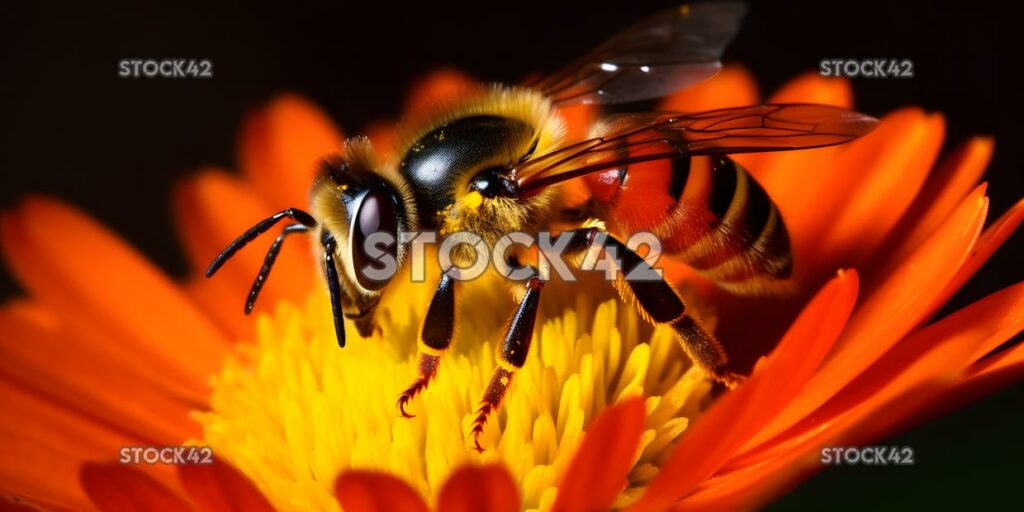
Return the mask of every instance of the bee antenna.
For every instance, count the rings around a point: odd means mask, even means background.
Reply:
[[[344,318],[341,306],[342,289],[336,266],[335,265],[334,256],[337,245],[333,235],[324,228],[321,237],[321,243],[324,249],[324,264],[331,305],[334,324],[338,345],[343,348],[345,344]]]
[[[267,253],[263,264],[258,274],[253,283],[245,305],[245,314],[250,314],[261,290],[266,281],[279,253],[283,242],[286,236],[292,233],[306,233],[310,228],[302,224],[292,224],[285,227],[270,247]]]
[[[205,274],[207,278],[211,277],[219,268],[239,250],[273,226],[283,218],[290,218],[307,227],[314,227],[318,224],[310,214],[297,208],[288,208],[261,221],[247,230],[230,244],[212,261]]]

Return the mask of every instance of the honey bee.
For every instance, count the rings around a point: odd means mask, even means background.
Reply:
[[[792,256],[785,223],[767,192],[728,154],[812,148],[844,143],[871,131],[878,121],[866,115],[831,106],[804,104],[769,104],[696,113],[650,112],[604,116],[585,140],[567,141],[561,107],[574,103],[613,104],[658,98],[713,76],[720,68],[720,55],[737,30],[745,8],[739,3],[702,3],[665,11],[626,29],[561,71],[523,86],[494,85],[403,122],[395,155],[377,155],[366,138],[351,138],[338,154],[323,158],[310,192],[311,213],[292,207],[264,219],[241,235],[216,257],[205,274],[209,277],[238,250],[286,217],[292,221],[274,241],[246,300],[245,313],[250,312],[287,234],[313,233],[326,280],[339,346],[345,346],[344,320],[349,318],[364,337],[374,330],[373,313],[391,278],[372,275],[382,254],[401,267],[409,260],[409,238],[417,232],[431,229],[441,237],[468,230],[491,244],[514,230],[533,234],[556,223],[573,225],[567,253],[577,255],[591,250],[616,251],[623,269],[644,269],[650,264],[620,240],[642,230],[656,234],[665,250],[731,292],[772,294],[791,274]],[[619,291],[649,322],[671,326],[691,360],[714,379],[733,387],[742,377],[723,369],[729,358],[715,337],[692,316],[673,287],[663,280],[619,280]],[[510,282],[520,299],[498,348],[498,364],[481,401],[471,432],[476,443],[489,416],[499,405],[512,377],[527,359],[544,280],[536,271],[527,280]],[[432,380],[453,337],[458,280],[444,272],[427,309],[419,341],[418,375],[398,399],[399,413]],[[580,178],[592,196],[583,207],[567,208],[560,184]],[[376,233],[386,233],[394,243],[368,246],[366,241]],[[537,270],[512,253],[509,265]],[[456,252],[456,265],[469,256]]]

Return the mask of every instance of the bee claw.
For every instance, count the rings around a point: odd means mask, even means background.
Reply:
[[[474,420],[471,435],[473,436],[474,446],[475,450],[479,453],[483,453],[484,449],[481,445],[479,439],[487,422],[487,420],[492,410],[492,406],[490,403],[484,402],[477,411],[477,416]]]
[[[413,418],[416,416],[406,411],[406,407],[411,400],[421,391],[426,388],[429,381],[429,378],[419,378],[408,388],[401,394],[397,402],[397,406],[401,415],[405,418]]]
[[[406,412],[405,408],[408,401],[404,395],[399,399],[399,400],[397,405],[399,409],[401,416],[408,419],[416,416],[407,412]]]
[[[485,450],[484,449],[481,445],[479,441],[479,436],[481,432],[475,432],[473,433],[474,443],[474,448],[477,452],[478,453],[482,454]]]

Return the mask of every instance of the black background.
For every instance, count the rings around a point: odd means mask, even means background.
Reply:
[[[502,2],[498,5],[393,7],[376,2],[344,0],[316,6],[293,2],[271,6],[210,5],[74,6],[4,4],[0,9],[1,67],[0,207],[8,208],[27,192],[57,195],[87,210],[137,246],[172,275],[187,270],[170,222],[169,190],[173,182],[207,163],[233,168],[236,131],[247,110],[284,90],[299,92],[321,105],[350,135],[370,121],[397,116],[407,85],[419,74],[449,64],[486,80],[516,81],[531,71],[553,70],[627,24],[674,3],[666,2],[563,3]],[[998,147],[988,175],[992,219],[1024,195],[1019,98],[1010,35],[1021,29],[993,3],[918,4],[891,2],[755,2],[726,59],[746,63],[767,93],[798,73],[816,69],[821,58],[911,58],[915,64],[915,79],[855,79],[857,108],[874,116],[910,103],[945,112],[948,124],[947,147],[977,133],[995,134]],[[994,503],[1015,498],[1024,454],[1022,447],[1024,388],[1019,385],[883,443],[914,446],[918,464],[900,468],[834,468],[823,472],[774,505],[778,508],[827,507],[857,508],[927,503],[943,507]],[[960,306],[1024,278],[1024,236],[1018,232],[946,310]],[[117,60],[131,58],[193,57],[213,60],[213,79],[118,79]],[[12,277],[0,273],[0,296],[18,293]]]

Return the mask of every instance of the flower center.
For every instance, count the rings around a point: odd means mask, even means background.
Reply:
[[[637,460],[618,503],[625,504],[640,494],[693,415],[697,414],[710,386],[699,370],[691,367],[669,329],[651,329],[614,297],[595,305],[594,294],[554,283],[546,289],[540,325],[524,368],[516,374],[499,413],[493,416],[480,440],[486,451],[478,455],[467,435],[482,393],[495,366],[495,344],[514,305],[500,284],[483,280],[460,287],[460,314],[456,338],[428,389],[409,405],[416,418],[404,419],[396,411],[395,400],[416,376],[416,343],[419,325],[432,291],[423,284],[406,284],[378,309],[382,332],[364,340],[354,336],[344,349],[337,348],[325,293],[318,289],[302,307],[282,302],[273,314],[259,317],[256,343],[242,344],[214,379],[210,411],[195,413],[204,428],[205,443],[244,472],[278,508],[298,510],[339,510],[333,494],[335,478],[347,468],[384,470],[405,480],[431,503],[452,470],[464,464],[501,461],[518,484],[525,508],[547,509],[588,425],[606,406],[628,396],[646,395],[648,418]]]

